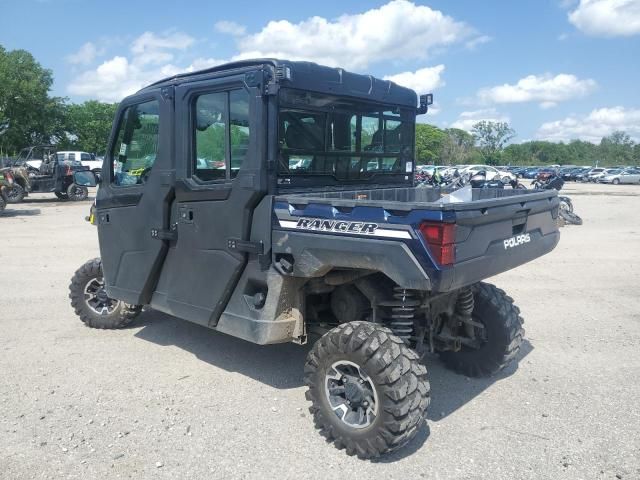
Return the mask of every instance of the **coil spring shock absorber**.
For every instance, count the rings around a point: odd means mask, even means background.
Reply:
[[[458,315],[464,318],[471,318],[471,315],[474,308],[474,296],[471,288],[463,288],[460,292],[456,301],[456,305],[455,310]]]
[[[414,290],[410,290],[395,286],[393,290],[393,297],[394,301],[391,310],[391,315],[386,324],[396,335],[407,343],[409,343],[414,333],[414,319],[418,297],[418,293]]]

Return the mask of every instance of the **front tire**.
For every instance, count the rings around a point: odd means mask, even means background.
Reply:
[[[121,328],[129,324],[138,316],[142,307],[137,305],[130,305],[118,300],[109,298],[104,288],[104,282],[100,257],[87,262],[77,270],[71,280],[69,297],[71,301],[71,306],[84,324],[92,328],[107,329],[114,329]]]
[[[613,184],[616,185],[620,184],[620,180],[618,178],[614,178],[612,181]]]
[[[59,192],[57,191],[53,193],[55,194],[55,196],[59,199],[65,201],[69,199],[67,194],[63,192]]]
[[[19,203],[23,201],[26,192],[22,186],[16,183],[14,183],[12,187],[7,190],[7,202],[13,204]]]
[[[461,374],[471,377],[484,377],[498,372],[514,359],[518,352],[522,343],[525,332],[522,326],[523,322],[519,308],[515,306],[511,297],[507,296],[504,291],[491,284],[480,282],[472,287],[474,298],[474,308],[472,312],[472,319],[483,325],[484,333],[480,335],[483,339],[481,345],[477,348],[463,346],[458,352],[446,351],[440,353],[440,358],[447,367]]]
[[[6,207],[7,203],[4,197],[4,195],[0,195],[0,212],[4,211]]]
[[[347,453],[363,459],[372,458],[402,447],[414,437],[424,421],[430,399],[426,368],[419,361],[418,355],[388,329],[378,324],[361,321],[355,321],[340,325],[327,333],[317,342],[309,353],[305,367],[305,382],[309,389],[305,395],[312,403],[310,409],[319,432],[340,449],[345,448]]]

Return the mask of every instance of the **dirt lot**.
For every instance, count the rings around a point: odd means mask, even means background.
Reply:
[[[293,345],[259,347],[149,310],[132,327],[121,331],[97,331],[84,327],[69,308],[66,289],[75,268],[98,253],[95,229],[83,221],[90,203],[65,204],[40,196],[0,216],[3,240],[0,258],[0,473],[1,479],[46,478],[329,478],[529,479],[639,479],[640,471],[640,186],[568,186],[566,190],[585,223],[581,227],[563,227],[561,243],[552,254],[492,280],[514,297],[524,313],[527,338],[518,363],[493,379],[468,379],[445,370],[436,358],[426,358],[433,390],[428,425],[406,449],[376,462],[360,461],[332,448],[313,429],[302,387],[302,366],[307,348]]]

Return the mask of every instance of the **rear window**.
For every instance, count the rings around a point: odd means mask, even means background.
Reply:
[[[282,186],[316,186],[361,183],[406,183],[412,181],[413,157],[414,116],[409,109],[393,109],[352,99],[287,89],[282,89],[280,95],[278,184]]]

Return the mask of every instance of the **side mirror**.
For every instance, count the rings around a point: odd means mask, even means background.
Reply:
[[[85,171],[78,171],[74,172],[73,176],[73,180],[75,184],[79,186],[90,187],[94,187],[98,184],[95,174],[92,172],[87,170]]]
[[[433,95],[431,92],[430,94],[426,94],[420,95],[419,100],[419,106],[417,109],[417,113],[419,114],[423,114],[427,113],[428,110],[428,106],[433,104]]]

